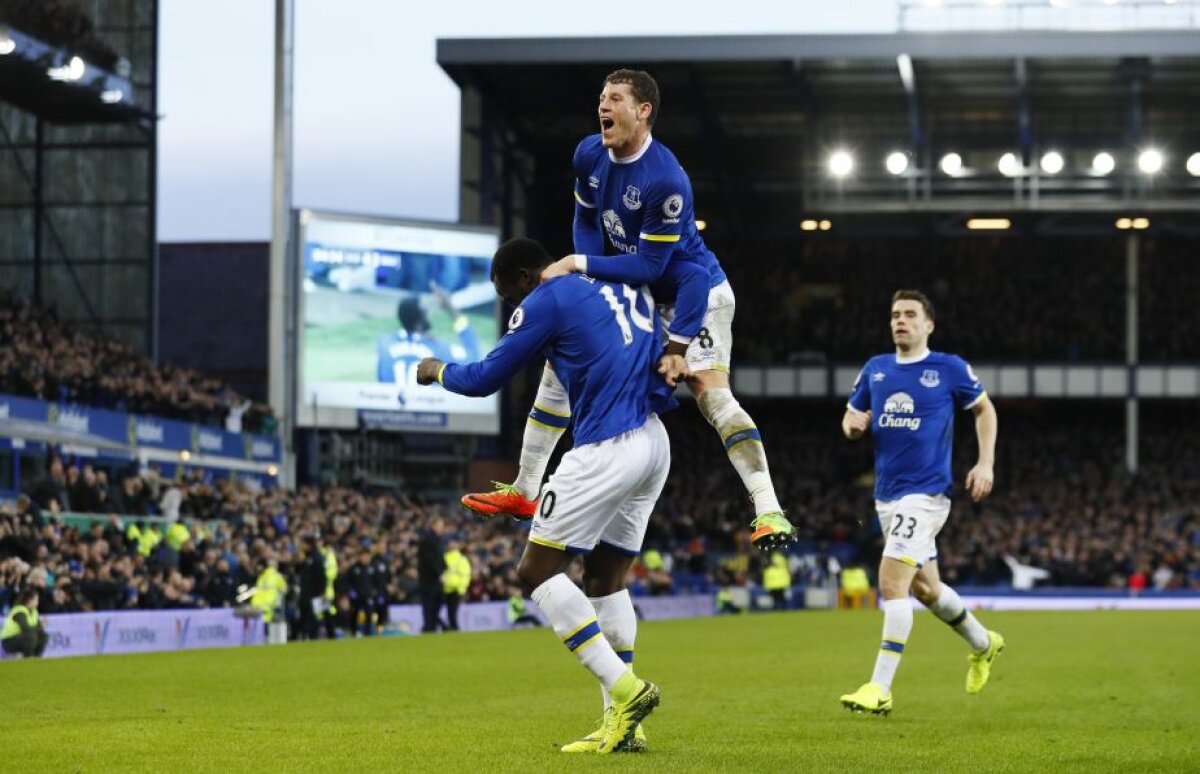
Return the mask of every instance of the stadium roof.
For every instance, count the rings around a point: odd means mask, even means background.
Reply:
[[[595,100],[607,71],[626,66],[649,69],[661,85],[664,110],[654,132],[679,155],[697,188],[698,216],[749,222],[763,218],[797,221],[801,213],[1058,211],[1110,213],[1192,211],[1200,207],[1200,178],[1186,172],[1186,159],[1200,148],[1200,31],[1065,32],[1009,31],[994,32],[638,38],[452,39],[438,41],[437,61],[464,91],[463,184],[500,195],[504,186],[488,179],[505,171],[474,153],[507,152],[527,183],[553,184],[558,194],[571,174],[566,160],[580,137],[595,131]],[[1166,157],[1161,172],[1149,176],[1138,169],[1138,153],[1154,146]],[[854,170],[842,179],[829,174],[828,158],[836,148],[850,152]],[[1063,155],[1063,170],[1052,175],[1039,168],[1042,155],[1052,149]],[[889,174],[883,160],[897,150],[907,155],[908,167],[901,175]],[[951,151],[961,156],[963,170],[955,176],[943,173],[938,164]],[[1101,150],[1114,156],[1115,170],[1102,176],[1091,165]],[[1011,151],[1019,162],[1017,175],[1001,174],[997,161]]]

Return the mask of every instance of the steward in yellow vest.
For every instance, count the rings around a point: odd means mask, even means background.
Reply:
[[[3,628],[0,632],[0,643],[5,653],[22,655],[26,657],[42,657],[48,642],[48,636],[39,620],[38,608],[39,598],[37,589],[29,588],[20,593],[4,622]]]

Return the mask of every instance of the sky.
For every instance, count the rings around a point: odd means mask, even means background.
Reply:
[[[296,0],[293,189],[294,206],[432,220],[457,220],[459,91],[436,63],[436,39],[460,37],[557,37],[780,33],[889,32],[897,28],[896,0],[708,0],[630,5],[623,13],[584,15],[579,4],[552,0],[522,0],[519,19],[511,4],[485,0],[447,0],[411,4],[402,0]],[[273,112],[274,0],[161,0],[159,81],[159,241],[258,241],[270,237]]]

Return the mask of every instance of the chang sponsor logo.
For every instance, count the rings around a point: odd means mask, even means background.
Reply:
[[[915,412],[915,403],[912,397],[903,391],[891,394],[885,401],[883,412],[878,421],[878,427],[883,428],[906,429],[914,431],[919,429],[921,422],[921,417],[912,416]]]

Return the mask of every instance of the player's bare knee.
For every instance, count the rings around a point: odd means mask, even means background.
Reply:
[[[914,575],[898,562],[885,557],[881,564],[879,576],[879,584],[882,597],[886,600],[902,599],[907,598],[914,583]]]
[[[886,580],[880,580],[880,590],[882,597],[886,600],[903,599],[908,597],[910,589],[909,583],[892,579]]]
[[[625,587],[623,575],[619,578],[609,574],[591,574],[585,571],[584,582],[585,594],[589,597],[595,598],[608,596],[617,593]]]
[[[622,591],[626,586],[625,580],[632,565],[633,558],[614,551],[604,544],[600,544],[586,559],[584,565],[584,590],[588,597],[603,597]]]
[[[527,550],[523,556],[517,568],[517,576],[524,592],[528,595],[552,577],[563,570],[563,566],[560,562],[547,561],[545,557],[534,554]]]
[[[922,604],[928,607],[934,604],[940,595],[940,584],[927,582],[918,576],[914,581],[912,587],[912,593]]]

